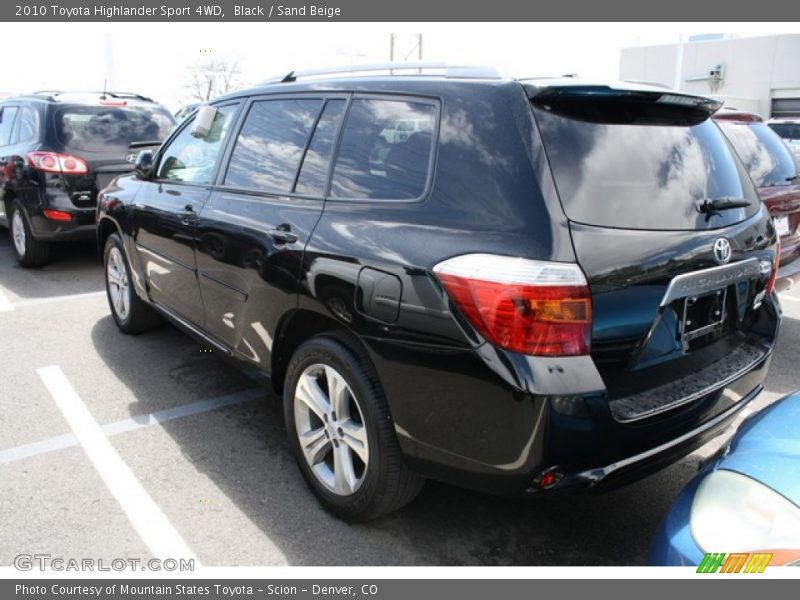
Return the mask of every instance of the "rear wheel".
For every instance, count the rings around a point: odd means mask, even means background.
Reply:
[[[117,233],[113,233],[107,239],[104,251],[104,259],[106,290],[110,308],[114,319],[117,325],[123,332],[131,334],[140,333],[154,328],[159,324],[160,319],[153,309],[137,295],[133,289],[130,270],[121,239]]]
[[[42,266],[48,262],[50,251],[50,244],[34,239],[22,207],[18,202],[13,202],[11,209],[9,230],[15,258],[20,265],[27,268],[38,267]]]
[[[284,388],[284,413],[291,444],[301,470],[310,487],[326,508],[341,518],[353,521],[367,521],[397,509],[414,499],[421,489],[424,480],[410,471],[404,461],[380,383],[368,358],[346,341],[329,337],[316,337],[301,345],[291,359]]]

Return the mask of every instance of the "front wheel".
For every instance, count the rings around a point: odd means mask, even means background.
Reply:
[[[154,328],[159,324],[160,319],[153,309],[137,295],[133,289],[130,270],[121,238],[117,233],[112,233],[107,240],[104,249],[104,264],[107,296],[112,315],[119,329],[126,333],[133,334],[140,333]]]
[[[368,358],[353,345],[334,337],[315,337],[301,345],[293,356],[288,367],[284,392],[284,412],[290,442],[301,470],[308,484],[325,507],[337,516],[350,521],[367,521],[397,509],[414,499],[421,489],[424,480],[410,471],[404,461],[380,383]]]

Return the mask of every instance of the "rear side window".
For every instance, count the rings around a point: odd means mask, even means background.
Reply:
[[[289,193],[293,186],[302,155],[322,105],[322,99],[283,99],[254,102],[250,109],[237,139],[223,184],[239,188],[279,193]]]
[[[720,121],[719,125],[728,138],[747,169],[755,184],[759,187],[778,185],[785,185],[797,176],[797,168],[793,157],[783,141],[765,123],[740,124]]]
[[[65,146],[78,150],[93,152],[106,152],[118,154],[125,151],[130,143],[144,141],[160,141],[166,139],[175,125],[174,117],[160,107],[118,107],[96,106],[75,106],[60,109],[56,113],[56,136]]]
[[[710,119],[691,125],[620,123],[612,124],[564,116],[535,105],[534,110],[562,204],[569,219],[586,224],[609,227],[656,230],[684,230],[717,228],[739,222],[758,211],[759,200],[743,166],[737,160],[719,128]],[[747,208],[726,210],[708,219],[696,209],[699,203],[719,198],[729,198],[751,202]]]
[[[429,176],[437,109],[435,104],[411,101],[357,98],[353,101],[346,121],[332,180],[331,197],[343,199],[415,199],[422,196]]]
[[[15,117],[17,112],[17,107],[13,106],[3,107],[0,111],[0,146],[4,146],[9,145]]]
[[[25,106],[21,108],[15,129],[16,129],[14,138],[16,143],[22,143],[36,140],[39,135],[39,112],[29,107]]]

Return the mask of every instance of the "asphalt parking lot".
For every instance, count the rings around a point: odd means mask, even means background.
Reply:
[[[27,271],[16,266],[5,230],[0,232],[0,519],[0,565],[12,565],[15,555],[40,553],[77,558],[151,557],[153,546],[172,552],[187,550],[206,566],[265,565],[644,565],[649,541],[671,501],[697,470],[698,462],[717,448],[716,442],[644,481],[604,495],[579,495],[525,502],[496,498],[430,482],[417,500],[400,512],[364,525],[349,525],[326,515],[306,488],[287,446],[279,400],[233,367],[170,326],[142,336],[122,336],[112,321],[104,294],[102,274],[92,244],[59,246],[57,260],[42,269]],[[797,287],[781,292],[785,317],[766,390],[754,403],[755,410],[800,387],[796,355],[800,342],[800,292]],[[96,453],[83,450],[78,436]]]

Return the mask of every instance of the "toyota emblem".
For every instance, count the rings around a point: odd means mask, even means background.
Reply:
[[[719,238],[714,241],[713,249],[714,257],[718,264],[722,265],[729,262],[732,253],[731,246],[728,240],[724,238]]]

